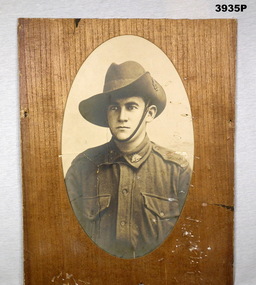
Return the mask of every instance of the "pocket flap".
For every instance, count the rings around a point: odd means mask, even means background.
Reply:
[[[154,213],[160,218],[162,219],[166,219],[179,216],[180,215],[179,206],[178,200],[174,198],[169,198],[147,193],[140,193],[143,195],[144,203],[147,209],[148,209]]]
[[[94,220],[102,211],[109,207],[111,196],[110,194],[104,194],[106,195],[102,195],[91,197],[83,197],[83,213],[86,217],[86,218],[90,220]]]

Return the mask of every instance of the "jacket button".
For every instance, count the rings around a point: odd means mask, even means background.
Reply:
[[[125,225],[125,221],[121,221],[120,225],[123,226]]]
[[[126,195],[128,194],[128,190],[127,189],[123,189],[122,192],[125,196]]]

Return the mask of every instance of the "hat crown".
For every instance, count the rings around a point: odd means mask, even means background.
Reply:
[[[133,61],[127,61],[119,65],[115,63],[112,63],[107,71],[105,78],[105,82],[103,92],[107,92],[115,90],[121,88],[130,84],[136,80],[145,73],[145,71],[143,67],[138,63]]]

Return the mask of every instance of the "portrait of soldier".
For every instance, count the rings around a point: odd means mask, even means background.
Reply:
[[[132,61],[127,61],[120,64],[112,63],[107,70],[103,92],[82,101],[79,105],[79,110],[84,119],[95,125],[108,128],[112,135],[111,140],[105,144],[88,149],[78,155],[73,161],[66,175],[65,180],[69,197],[75,214],[86,233],[97,245],[112,255],[125,259],[140,257],[156,249],[167,237],[173,228],[180,214],[184,204],[190,183],[191,170],[188,161],[174,150],[170,150],[160,146],[151,141],[147,134],[147,125],[160,115],[164,111],[166,104],[166,95],[163,88],[139,63]]]

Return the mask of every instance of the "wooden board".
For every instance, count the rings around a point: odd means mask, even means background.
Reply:
[[[156,20],[144,19],[20,19],[18,28],[19,46],[21,133],[24,217],[24,257],[25,284],[98,284],[146,285],[162,284],[233,284],[233,198],[234,176],[234,111],[235,89],[236,20],[174,20],[160,19]],[[163,50],[173,63],[182,79],[190,101],[193,118],[195,141],[195,154],[193,175],[189,194],[182,214],[172,233],[162,246],[150,254],[133,260],[126,260],[111,256],[96,246],[85,234],[72,211],[65,187],[61,159],[61,137],[64,109],[71,85],[81,65],[94,49],[106,40],[120,35],[138,35],[150,41]]]

